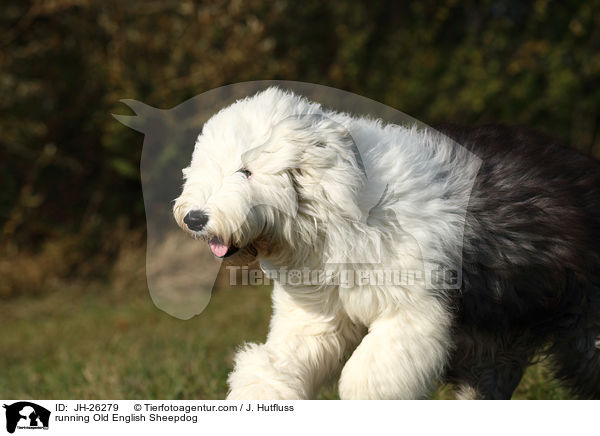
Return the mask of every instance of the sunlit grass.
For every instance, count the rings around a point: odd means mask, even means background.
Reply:
[[[83,288],[74,286],[59,293],[37,297],[23,297],[0,303],[1,334],[0,342],[0,397],[26,399],[127,399],[221,399],[227,394],[226,377],[232,366],[232,358],[237,346],[245,341],[265,341],[270,310],[269,289],[262,288],[229,289],[214,293],[210,304],[202,314],[189,321],[175,319],[157,309],[142,286],[134,287],[127,292],[116,292],[107,285],[97,284]],[[569,398],[567,394],[551,377],[547,368],[541,364],[530,368],[513,398],[530,399],[536,398],[551,399]],[[336,386],[328,386],[321,391],[319,399],[337,398]],[[432,398],[453,398],[452,388],[442,386]]]

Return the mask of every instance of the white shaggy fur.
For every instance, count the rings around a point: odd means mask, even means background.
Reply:
[[[444,137],[422,129],[385,125],[380,121],[333,112],[296,95],[271,88],[220,111],[206,123],[197,141],[190,167],[184,170],[185,186],[173,209],[178,225],[190,232],[182,220],[190,210],[202,209],[210,218],[204,230],[190,233],[207,239],[218,235],[226,244],[242,247],[255,246],[263,270],[328,269],[392,267],[397,270],[424,270],[424,264],[455,268],[451,253],[460,253],[465,212],[469,193],[480,161]],[[275,280],[273,295],[274,312],[266,344],[247,344],[238,352],[229,381],[231,399],[312,399],[323,382],[339,375],[340,398],[346,399],[409,399],[426,397],[443,371],[453,344],[450,335],[451,316],[442,296],[419,282],[409,286],[386,283],[344,287],[329,283],[294,285]],[[253,172],[250,180],[237,171],[243,167]]]

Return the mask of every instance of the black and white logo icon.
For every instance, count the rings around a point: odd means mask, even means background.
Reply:
[[[45,408],[31,402],[23,401],[3,406],[6,410],[6,428],[9,433],[14,433],[16,429],[48,429],[50,416],[51,412]]]

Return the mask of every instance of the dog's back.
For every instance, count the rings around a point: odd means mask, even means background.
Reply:
[[[600,164],[574,151],[562,147],[544,135],[523,129],[496,125],[488,125],[471,129],[443,126],[438,129],[480,157],[483,162],[472,191],[467,214],[463,253],[463,285],[461,291],[453,295],[457,316],[457,350],[449,372],[449,378],[485,397],[504,397],[516,387],[522,370],[540,348],[549,345],[557,367],[559,377],[570,382],[578,393],[586,397],[600,397],[600,238]]]

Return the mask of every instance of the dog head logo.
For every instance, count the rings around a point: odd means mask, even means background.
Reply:
[[[16,429],[48,429],[50,416],[51,412],[43,407],[31,402],[21,401],[23,402],[17,402],[10,405],[4,405],[6,417],[6,428],[9,433],[14,433]]]
[[[351,93],[311,84],[268,81],[237,84],[210,91],[169,110],[160,110],[132,100],[123,100],[137,116],[114,115],[119,121],[145,134],[141,163],[141,172],[148,231],[147,276],[151,296],[158,307],[179,318],[186,319],[199,313],[206,307],[222,261],[245,262],[260,256],[262,267],[286,265],[313,268],[353,264],[384,265],[392,259],[388,254],[398,249],[394,244],[402,243],[411,257],[434,262],[427,270],[439,268],[460,271],[460,258],[444,260],[428,255],[437,251],[435,222],[426,236],[416,224],[420,216],[414,205],[401,211],[402,198],[418,195],[397,181],[428,176],[405,161],[403,172],[397,172],[392,180],[380,169],[387,168],[396,158],[393,147],[411,147],[417,140],[434,152],[440,134],[400,112]],[[469,193],[478,169],[477,158],[458,145],[444,141],[453,158],[470,162],[461,178],[450,171],[440,171],[430,192],[452,184],[466,192],[459,200],[446,201],[440,208],[453,209],[453,225],[460,226],[465,216]],[[384,123],[389,137],[379,139],[389,156],[373,149],[372,127]],[[402,140],[394,136],[394,128],[402,129]],[[462,240],[439,242],[456,244],[459,253]],[[457,286],[444,279],[439,286]],[[396,235],[392,243],[386,232]],[[348,114],[365,114],[365,119]],[[175,223],[186,232],[176,231]],[[396,143],[384,144],[391,137]],[[193,239],[205,239],[204,244]]]

